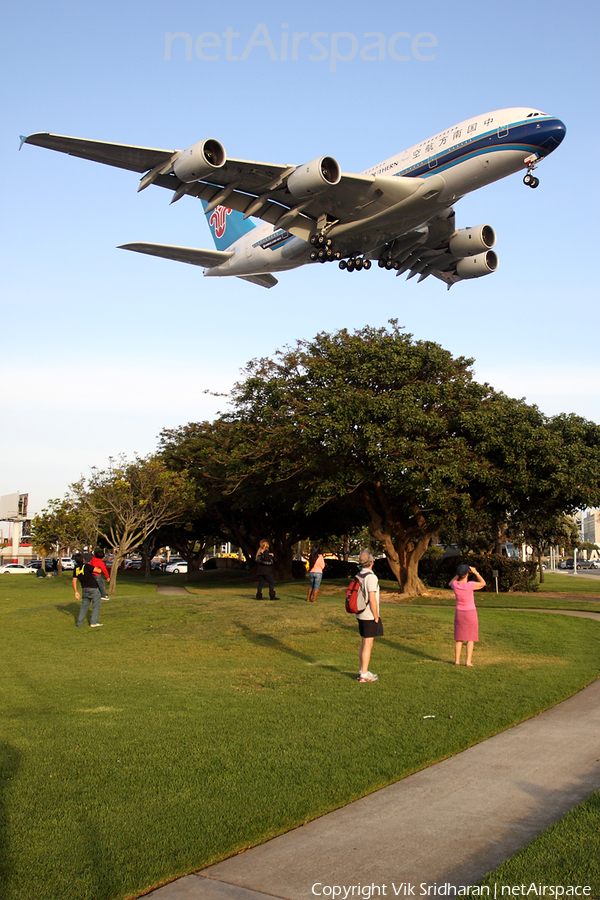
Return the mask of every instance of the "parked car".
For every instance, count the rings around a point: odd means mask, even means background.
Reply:
[[[141,559],[127,559],[125,562],[125,570],[133,570],[137,569],[137,570],[141,569],[142,562]]]
[[[61,557],[61,565],[63,570],[74,570],[75,566],[75,563],[72,557]]]
[[[17,563],[9,563],[0,567],[0,574],[35,574],[35,569],[31,567]]]
[[[188,572],[188,565],[186,561],[182,560],[176,560],[170,562],[166,567],[165,572],[168,574],[184,574]]]
[[[26,566],[27,568],[31,568],[35,570],[40,569],[42,565],[42,560],[40,559],[34,559],[27,563]]]
[[[598,564],[594,561],[590,560],[586,560],[578,557],[577,560],[577,569],[593,569],[598,568]],[[574,569],[574,558],[569,558],[559,565],[559,568]]]

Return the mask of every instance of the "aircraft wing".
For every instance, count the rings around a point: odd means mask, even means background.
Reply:
[[[23,143],[34,145],[101,163],[142,173],[153,168],[161,162],[167,163],[176,151],[103,142],[47,133],[37,133],[27,136]]]
[[[448,207],[431,218],[426,225],[422,225],[413,230],[404,231],[400,236],[387,235],[386,246],[389,251],[389,265],[395,269],[398,276],[408,272],[407,279],[418,276],[418,283],[431,275],[445,282],[448,288],[465,278],[478,277],[493,271],[497,268],[498,261],[496,254],[491,250],[464,258],[456,257],[449,248],[450,239],[456,234],[455,213],[453,207]]]
[[[172,167],[181,151],[109,143],[46,133],[37,133],[26,137],[23,142],[43,147],[105,164],[148,174],[143,177],[140,187],[153,183],[174,192],[173,201],[187,194],[201,198],[213,208],[222,204],[250,216],[259,218],[306,240],[316,233],[325,221],[332,227],[331,236],[338,232],[345,235],[362,231],[367,224],[369,231],[386,232],[391,221],[419,219],[431,214],[432,201],[446,185],[440,174],[425,178],[398,176],[382,176],[342,173],[338,183],[329,185],[317,194],[300,200],[291,193],[288,187],[288,179],[300,167],[228,158],[224,164],[199,181],[183,184],[173,172]]]
[[[124,249],[199,266],[207,268],[219,265],[234,256],[234,251],[219,251],[150,243],[131,243],[118,246],[118,249]]]

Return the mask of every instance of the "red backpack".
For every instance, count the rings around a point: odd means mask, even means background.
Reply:
[[[364,589],[364,575],[357,574],[351,581],[346,591],[345,606],[347,614],[356,614],[362,612],[366,609],[367,605]]]

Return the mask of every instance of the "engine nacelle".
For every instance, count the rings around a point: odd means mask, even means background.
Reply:
[[[185,183],[191,183],[206,177],[212,172],[222,167],[226,162],[226,150],[218,140],[208,139],[198,142],[189,148],[181,152],[173,166],[173,171],[179,180]]]
[[[496,241],[496,236],[492,227],[488,225],[484,225],[460,230],[449,240],[449,248],[452,254],[458,258],[462,258],[474,256],[485,252],[493,247]]]
[[[458,276],[462,279],[478,278],[493,272],[498,268],[499,262],[497,254],[491,249],[486,252],[460,259],[457,264],[456,269]]]
[[[339,164],[334,158],[325,156],[315,159],[308,163],[297,167],[295,171],[288,177],[287,186],[294,197],[300,200],[308,199],[319,194],[329,187],[338,184],[341,179],[341,170]]]

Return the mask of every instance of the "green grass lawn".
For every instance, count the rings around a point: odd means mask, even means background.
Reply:
[[[137,577],[122,580],[116,597],[102,606],[103,629],[75,628],[77,610],[68,576],[44,581],[6,576],[0,580],[0,674],[3,686],[0,719],[0,896],[5,900],[100,900],[129,897],[265,840],[461,750],[569,696],[600,674],[600,622],[481,607],[475,670],[453,666],[452,609],[387,605],[381,610],[387,635],[376,642],[371,669],[381,674],[378,684],[360,686],[356,680],[359,640],[354,618],[344,613],[342,588],[326,582],[316,605],[304,603],[304,584],[279,585],[280,602],[254,602],[254,584],[239,576],[217,573],[193,583],[193,594],[166,597]],[[158,581],[183,584],[183,578]]]

